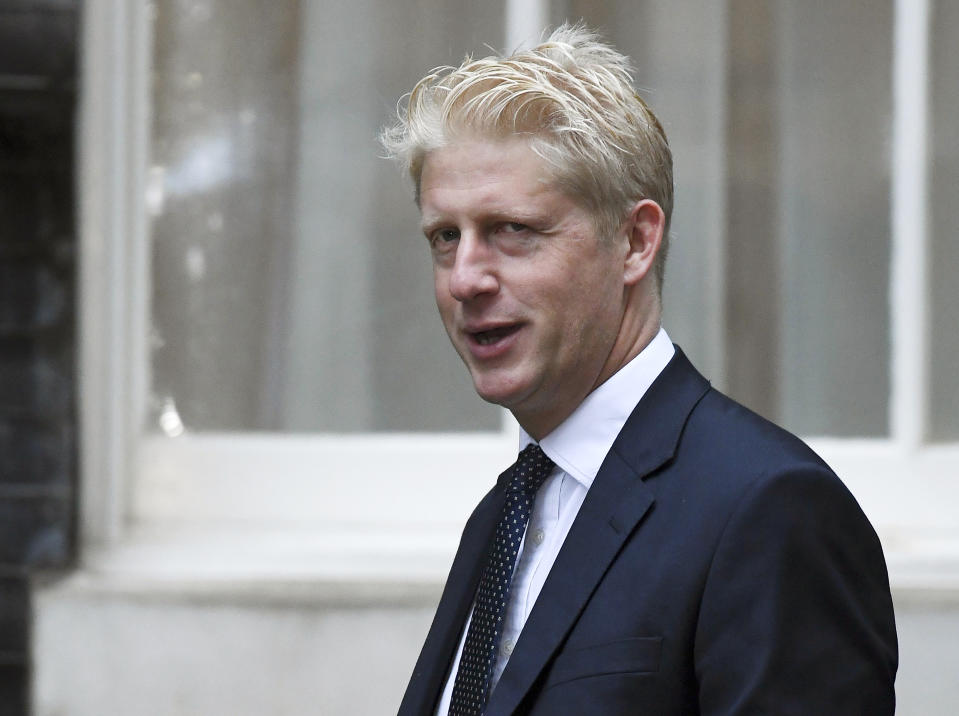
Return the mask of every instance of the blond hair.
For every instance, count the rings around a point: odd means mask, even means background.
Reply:
[[[382,131],[380,140],[388,154],[407,169],[418,192],[423,163],[430,151],[446,146],[460,137],[504,138],[526,134],[532,150],[548,164],[559,187],[594,213],[600,234],[613,236],[636,201],[649,198],[659,204],[665,213],[666,227],[655,269],[658,285],[662,283],[673,198],[672,158],[665,132],[655,115],[633,88],[630,61],[583,26],[562,25],[538,46],[506,57],[492,56],[476,60],[468,56],[459,67],[440,67],[419,81],[398,106],[398,122]]]

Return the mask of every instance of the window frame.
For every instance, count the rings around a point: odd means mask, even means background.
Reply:
[[[89,568],[117,573],[239,580],[383,578],[435,581],[443,578],[466,516],[500,469],[511,462],[516,446],[516,424],[506,412],[500,432],[467,434],[300,435],[257,433],[200,433],[170,438],[146,435],[142,418],[149,386],[147,341],[149,316],[148,212],[149,75],[152,56],[151,5],[145,0],[91,0],[85,4],[80,137],[80,267],[81,517],[82,561]],[[808,439],[853,491],[883,538],[894,584],[902,587],[959,586],[959,443],[937,445],[925,443],[928,385],[928,76],[930,0],[895,0],[890,302],[891,357],[890,437],[876,440]],[[508,44],[513,47],[537,35],[549,13],[547,0],[507,1]]]

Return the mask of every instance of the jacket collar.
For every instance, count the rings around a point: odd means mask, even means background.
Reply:
[[[514,713],[573,626],[602,577],[626,541],[654,503],[654,492],[645,481],[647,477],[671,460],[676,452],[686,423],[695,406],[709,389],[709,385],[677,347],[675,355],[634,409],[605,459],[553,566],[487,708],[487,716],[505,715]]]
[[[608,453],[555,562],[487,708],[487,716],[513,714],[574,624],[602,577],[624,543],[654,503],[654,494],[644,480],[674,456],[688,417],[710,386],[677,346],[675,354],[633,410]],[[504,494],[497,485],[483,499],[467,523],[436,613],[399,711],[399,716],[420,716],[433,713],[461,635],[478,584],[487,549],[504,502]]]

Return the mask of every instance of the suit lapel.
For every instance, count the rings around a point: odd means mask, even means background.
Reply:
[[[634,410],[603,463],[559,553],[487,708],[486,716],[496,716],[514,713],[577,620],[603,576],[654,502],[654,490],[643,480],[674,456],[684,426],[694,406],[710,387],[677,347],[676,354]]]
[[[490,491],[474,511],[465,528],[433,621],[399,710],[398,716],[423,716],[434,711],[473,600],[486,558],[486,554],[505,500],[505,493],[498,487]]]

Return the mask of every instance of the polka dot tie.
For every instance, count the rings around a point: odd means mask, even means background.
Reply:
[[[530,444],[520,454],[516,462],[499,478],[505,483],[507,496],[478,589],[473,612],[454,684],[449,712],[450,716],[477,716],[483,712],[488,694],[490,677],[493,671],[511,579],[521,541],[526,528],[536,491],[551,471],[554,464],[537,444]]]

